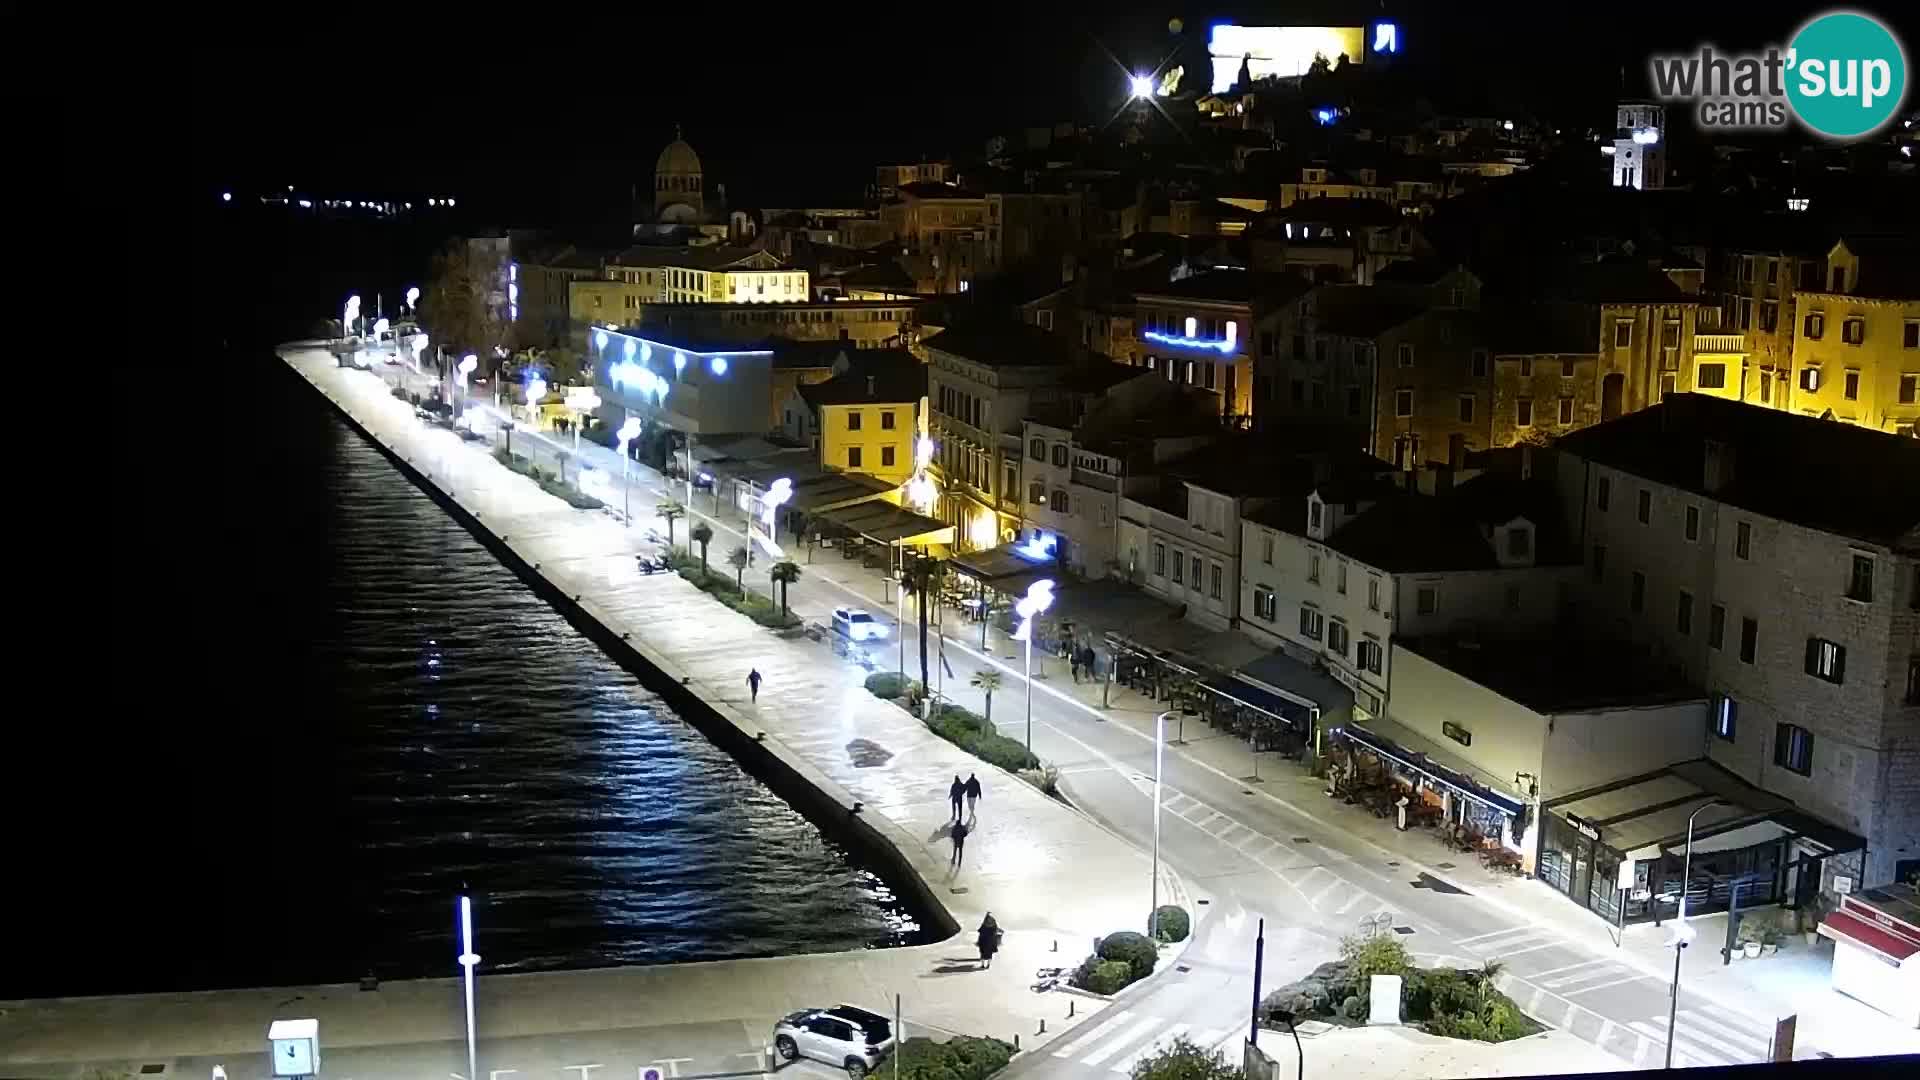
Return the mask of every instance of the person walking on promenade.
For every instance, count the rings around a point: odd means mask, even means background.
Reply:
[[[994,954],[998,951],[1002,936],[1002,932],[991,912],[987,912],[978,930],[977,942],[982,968],[990,968]]]
[[[973,820],[977,814],[977,803],[982,793],[982,786],[976,774],[970,773],[963,787],[967,802],[968,819]]]
[[[1078,650],[1069,647],[1070,671],[1073,681],[1077,684],[1080,680],[1080,654]]]
[[[965,785],[956,773],[949,791],[953,820],[957,821],[961,819],[962,799],[966,789]]]
[[[762,676],[756,669],[751,669],[746,679],[750,689],[750,694],[753,702],[757,703],[757,696],[762,680]]]
[[[965,839],[969,832],[968,827],[962,822],[956,819],[950,830],[950,836],[952,843],[952,854],[950,862],[950,869],[955,870],[961,868]]]

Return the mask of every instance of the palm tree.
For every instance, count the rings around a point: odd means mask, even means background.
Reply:
[[[685,515],[686,509],[682,504],[674,500],[664,500],[656,505],[656,515],[667,522],[669,534],[669,552],[673,548],[674,528],[674,522],[680,517]]]
[[[1001,688],[1002,676],[998,670],[988,668],[976,670],[969,681],[971,685],[982,690],[985,696],[985,718],[987,725],[991,728],[991,703],[993,694]]]
[[[736,546],[728,553],[727,562],[736,569],[737,583],[744,594],[745,590],[743,577],[745,568],[748,564],[749,554],[745,546]]]
[[[941,562],[918,551],[907,565],[901,579],[901,590],[915,595],[918,612],[918,629],[922,686],[930,685],[928,642],[930,603],[937,595],[943,567]]]
[[[703,521],[695,524],[690,530],[690,538],[691,542],[699,545],[703,579],[708,575],[708,547],[714,535],[712,528],[708,523]]]
[[[802,569],[799,564],[784,560],[774,564],[769,571],[770,579],[780,587],[782,614],[788,614],[788,596],[790,585],[801,577]]]

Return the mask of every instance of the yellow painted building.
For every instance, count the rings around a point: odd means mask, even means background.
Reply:
[[[1915,435],[1920,424],[1920,292],[1913,268],[1920,258],[1913,250],[1876,240],[1842,239],[1828,256],[1825,290],[1799,290],[1795,314],[1791,408],[1803,414],[1826,417],[1887,432]]]
[[[809,275],[763,250],[732,248],[658,248],[637,246],[612,259],[597,280],[572,281],[569,308],[575,323],[621,323],[631,320],[643,305],[701,303],[749,304],[804,303],[811,299]]]
[[[830,380],[801,387],[800,393],[816,413],[816,430],[821,463],[824,468],[863,474],[893,485],[905,484],[915,471],[915,448],[927,429],[926,367],[905,350],[872,350],[859,354],[860,364],[848,364]]]

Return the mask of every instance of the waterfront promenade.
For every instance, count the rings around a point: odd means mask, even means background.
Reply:
[[[750,768],[785,778],[790,797],[815,816],[842,815],[899,854],[892,880],[909,870],[960,931],[945,942],[911,948],[688,965],[491,976],[480,966],[478,1026],[483,1040],[738,1020],[752,1033],[792,1008],[845,1000],[885,1010],[897,993],[911,1025],[1034,1042],[1043,1018],[1052,1037],[1067,1025],[1064,995],[1029,990],[1036,966],[1078,962],[1098,934],[1143,927],[1149,905],[1150,862],[1143,853],[1078,812],[936,737],[910,715],[864,691],[861,668],[833,661],[827,645],[781,637],[722,607],[673,575],[641,576],[632,558],[645,542],[604,514],[574,510],[493,461],[487,447],[417,423],[408,405],[387,395],[375,375],[338,368],[323,349],[289,349],[286,362],[380,443],[451,500],[576,617],[602,629],[617,660],[620,644],[710,712],[705,721],[733,731]],[[259,1052],[270,1019],[316,1015],[329,1046],[338,1048],[446,1042],[450,1054],[463,1032],[456,980],[387,983],[374,993],[343,986],[0,1003],[0,1063],[19,1075],[61,1075],[23,1065]],[[980,775],[988,790],[958,872],[950,870],[948,784],[971,771]],[[992,970],[975,970],[971,930],[990,909],[1006,932],[1005,948]],[[766,677],[758,702],[750,702],[745,677],[755,667]],[[1166,873],[1161,897],[1179,899],[1180,884]],[[487,957],[485,926],[477,948]]]

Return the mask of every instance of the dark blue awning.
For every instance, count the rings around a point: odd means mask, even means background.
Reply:
[[[1298,730],[1305,730],[1311,720],[1310,710],[1245,681],[1228,675],[1210,675],[1200,680],[1198,685],[1204,690],[1279,720]]]
[[[1432,780],[1450,789],[1459,795],[1511,816],[1519,816],[1523,811],[1523,804],[1514,798],[1500,794],[1468,778],[1459,771],[1437,763],[1425,754],[1409,750],[1351,721],[1334,731],[1335,737],[1343,737]]]

